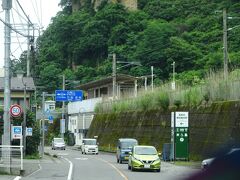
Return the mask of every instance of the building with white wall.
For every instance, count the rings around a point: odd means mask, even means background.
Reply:
[[[94,99],[82,100],[84,101],[69,102],[68,105],[68,119],[69,117],[68,126],[68,130],[74,134],[75,140],[75,145],[79,146],[82,144],[82,140],[86,135],[87,131],[89,128],[93,119],[94,115],[94,109],[98,103],[102,102],[102,98],[92,98]]]

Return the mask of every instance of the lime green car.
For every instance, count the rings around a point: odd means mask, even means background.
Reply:
[[[161,167],[160,154],[158,154],[156,148],[152,146],[134,146],[131,153],[130,151],[130,154],[128,164],[128,169],[133,171],[136,170],[155,170],[158,172],[160,172]]]

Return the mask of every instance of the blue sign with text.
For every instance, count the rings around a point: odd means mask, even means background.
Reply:
[[[70,101],[82,101],[83,97],[83,92],[80,90],[56,90],[55,93],[56,97],[56,101],[63,101],[61,102]]]

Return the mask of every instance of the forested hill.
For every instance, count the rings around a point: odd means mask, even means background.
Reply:
[[[228,28],[240,25],[238,17],[240,17],[240,3],[236,0],[227,1],[213,0],[138,0],[139,11],[127,11],[121,4],[102,3],[97,12],[92,9],[91,5],[86,3],[86,6],[79,11],[72,13],[71,8],[62,0],[61,3],[63,11],[53,18],[52,22],[43,34],[38,40],[38,48],[35,65],[33,65],[35,76],[39,77],[38,82],[39,86],[43,81],[47,86],[45,90],[50,92],[59,87],[60,83],[59,75],[64,72],[68,80],[77,80],[83,83],[96,79],[110,75],[112,71],[111,54],[116,52],[118,61],[139,61],[143,66],[129,66],[118,70],[118,73],[126,73],[135,76],[150,75],[150,66],[154,66],[155,79],[155,83],[159,83],[170,79],[172,75],[172,64],[175,60],[176,66],[177,79],[182,80],[187,84],[197,83],[210,69],[215,70],[223,69],[223,16],[222,12],[223,8],[227,8],[228,16],[237,17],[228,20]],[[240,64],[240,27],[228,31],[228,49],[230,64],[230,68],[237,68]]]

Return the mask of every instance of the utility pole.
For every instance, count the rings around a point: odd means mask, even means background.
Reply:
[[[62,104],[62,120],[61,121],[66,121],[64,120],[63,119],[66,119],[64,118],[65,116],[64,117],[65,109],[65,103],[63,100]],[[63,74],[62,84],[63,83],[62,85],[62,89],[65,90],[65,74]],[[61,135],[62,138],[64,138],[64,132],[62,132]],[[65,126],[65,124],[66,123],[59,123],[62,125],[60,126]],[[63,128],[64,127],[59,128],[61,129],[61,128],[65,129],[65,127]]]
[[[26,112],[27,114],[26,105],[26,82],[23,82],[24,87],[24,104],[23,109],[24,113],[23,128],[22,127],[23,131],[23,152],[25,158],[26,152]],[[23,79],[21,80],[23,81]]]
[[[116,55],[117,54],[113,53],[113,60],[112,71],[113,75],[112,73],[113,79],[113,91],[112,89],[113,95],[113,99],[115,99],[116,93]]]
[[[30,77],[30,23],[28,20],[28,30],[27,43],[27,47],[28,45],[27,50],[27,77]]]
[[[44,147],[45,143],[44,145],[45,137],[45,92],[42,92],[42,141],[41,145],[42,145],[41,152],[41,156],[43,159],[44,153]]]
[[[224,8],[223,11],[223,47],[224,63],[224,79],[226,80],[228,77],[228,54],[227,39],[227,15],[226,8]]]
[[[12,0],[3,0],[2,3],[2,7],[5,12],[5,18],[4,33],[5,33],[4,42],[5,49],[4,56],[4,124],[3,145],[10,146],[10,119],[9,109],[10,109],[10,60],[10,56],[11,36],[11,30],[9,26],[10,24],[10,10],[12,7]],[[6,150],[2,152],[3,162],[6,167],[5,171],[10,174],[11,168],[11,158],[10,149],[6,149]]]
[[[172,86],[172,90],[175,90],[175,62],[174,60],[172,64],[173,68],[173,79]]]

